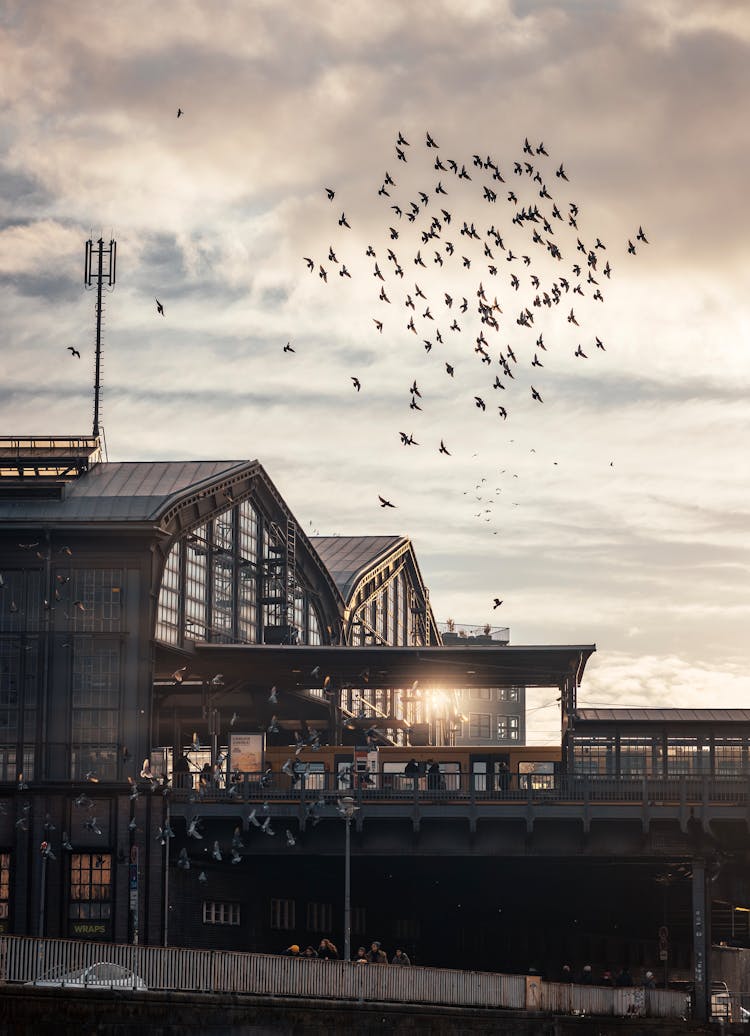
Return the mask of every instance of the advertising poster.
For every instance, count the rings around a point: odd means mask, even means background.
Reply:
[[[248,734],[236,733],[230,733],[230,772],[262,773],[264,766],[264,757],[265,735],[261,733]]]

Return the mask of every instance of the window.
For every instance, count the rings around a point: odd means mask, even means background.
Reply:
[[[91,769],[99,779],[117,779],[117,753],[120,682],[119,645],[91,638],[77,638],[74,645],[72,685],[72,728],[71,779],[78,779]]]
[[[308,603],[307,616],[308,614],[308,644],[313,645],[318,645],[322,643],[319,619],[312,603]]]
[[[208,572],[208,527],[204,525],[191,533],[186,539],[185,566],[185,637],[194,640],[203,640],[206,636],[206,619]]]
[[[362,906],[356,906],[351,908],[351,923],[352,931],[358,934],[363,934],[366,930],[366,908]]]
[[[492,688],[473,688],[468,692],[471,697],[478,700],[491,701],[492,699]]]
[[[295,926],[295,901],[290,899],[271,899],[271,918],[270,925],[272,929],[281,930],[292,930]]]
[[[9,915],[10,885],[10,853],[0,853],[0,919],[7,919]]]
[[[253,643],[257,641],[258,558],[258,538],[259,520],[257,512],[248,499],[239,504],[239,575],[238,598],[238,639],[244,642]]]
[[[648,737],[644,738],[636,738],[620,737],[620,772],[622,776],[641,776],[651,772],[651,757],[652,739]]]
[[[489,739],[491,735],[491,716],[488,714],[470,713],[470,732],[469,736],[473,738],[480,738]]]
[[[614,737],[608,736],[590,737],[575,736],[573,743],[573,768],[576,773],[611,775],[615,772],[615,752]]]
[[[82,854],[74,853],[71,857],[69,918],[74,919],[109,919],[111,915],[111,893],[112,859],[111,854]]]
[[[182,544],[179,540],[169,552],[165,566],[159,595],[156,634],[156,638],[175,645],[178,641],[180,585],[180,563],[182,548]]]
[[[121,622],[123,572],[118,569],[73,569],[70,573],[71,578],[69,599],[71,604],[76,603],[76,607],[70,607],[70,628],[77,631],[92,632],[116,632],[120,630]]]
[[[202,905],[203,907],[203,923],[206,924],[239,926],[240,922],[240,903],[231,903],[208,901],[204,901]]]
[[[212,591],[211,614],[212,640],[225,643],[233,640],[235,596],[234,512],[230,510],[217,517],[212,524],[213,528],[211,551],[211,577]]]
[[[523,689],[516,686],[511,686],[507,687],[502,687],[498,689],[498,700],[502,702],[518,702],[520,697],[519,691]]]
[[[497,722],[497,732],[498,740],[503,741],[517,741],[519,736],[519,716],[499,716]]]
[[[331,932],[333,925],[333,909],[331,904],[307,903],[307,930],[317,932]]]

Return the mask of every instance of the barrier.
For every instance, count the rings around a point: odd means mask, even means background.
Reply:
[[[0,981],[11,983],[60,983],[71,988],[82,986],[81,971],[101,961],[125,967],[134,974],[134,987],[139,978],[149,990],[319,998],[522,1010],[530,1009],[557,1014],[616,1015],[636,1014],[657,1017],[685,1017],[687,1009],[685,995],[674,991],[611,988],[553,983],[535,979],[532,1004],[528,1004],[527,976],[435,968],[381,966],[226,951],[141,946],[0,935]]]

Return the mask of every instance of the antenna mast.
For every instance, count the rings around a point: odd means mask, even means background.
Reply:
[[[96,248],[91,238],[86,242],[85,255],[84,286],[90,290],[96,283],[97,299],[95,310],[96,316],[96,339],[93,436],[100,436],[99,419],[101,351],[103,300],[102,295],[104,286],[111,290],[115,284],[116,260],[116,242],[112,238],[106,248],[101,236],[96,243]],[[107,267],[105,271],[105,256],[107,261]]]

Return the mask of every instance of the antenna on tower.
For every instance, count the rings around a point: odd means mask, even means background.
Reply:
[[[87,240],[85,247],[84,287],[88,290],[96,285],[97,293],[96,312],[96,339],[93,436],[100,436],[99,419],[102,323],[103,305],[102,294],[105,286],[111,291],[115,285],[116,259],[116,242],[112,238],[106,248],[101,236],[94,246],[92,239]],[[105,256],[107,261],[107,267],[105,270]]]

